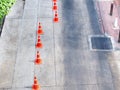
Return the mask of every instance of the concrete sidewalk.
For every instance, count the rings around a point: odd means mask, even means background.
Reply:
[[[53,22],[52,1],[50,0],[46,1],[32,0],[31,1],[27,0],[24,2],[21,0],[17,0],[16,4],[12,7],[11,11],[12,12],[7,15],[3,29],[3,30],[0,41],[0,56],[1,54],[0,61],[0,90],[31,90],[32,84],[33,86],[33,81],[34,75],[36,75],[41,86],[45,86],[41,88],[45,89],[45,90],[50,87],[46,87],[47,86],[51,86],[55,86],[55,71],[54,56],[54,52],[53,33]],[[44,48],[40,50],[41,58],[44,60],[42,65],[38,66],[34,66],[34,62],[36,55],[36,50],[35,46],[36,42],[36,37],[37,39],[36,33],[38,25],[38,22],[41,22],[45,35],[42,35],[41,38],[43,45]],[[52,87],[52,88],[56,90],[55,87]],[[60,2],[57,3],[60,4]]]
[[[25,7],[23,2],[20,0],[18,0],[14,6],[11,13],[7,16],[0,41],[0,56],[1,54],[0,61],[0,90],[31,90],[33,83],[34,75],[36,75],[41,86],[41,90],[115,90],[116,86],[119,90],[120,86],[118,84],[119,78],[112,76],[116,75],[120,76],[118,70],[114,67],[112,71],[109,65],[113,66],[117,64],[109,63],[111,61],[119,61],[119,52],[111,51],[94,51],[90,50],[89,41],[88,42],[89,36],[99,35],[103,35],[100,30],[96,11],[94,7],[94,2],[91,0],[60,0],[57,2],[58,6],[58,11],[60,19],[59,23],[54,23],[53,18],[54,12],[52,11],[52,7],[53,3],[52,0],[25,0]],[[41,40],[43,44],[43,48],[38,51],[40,51],[40,55],[44,63],[38,66],[34,64],[37,49],[35,47],[37,37],[36,33],[38,26],[38,22],[41,22],[42,27],[45,34],[41,36]],[[112,73],[113,70],[117,73]],[[19,9],[15,10],[17,6]],[[115,80],[117,84],[112,81]],[[24,10],[23,8],[24,5]]]
[[[11,11],[6,17],[4,25],[0,39],[0,86],[1,90],[3,90],[3,88],[11,88],[12,86],[12,84],[14,76],[15,66],[17,54],[18,46],[19,46],[18,44],[19,38],[19,34],[21,30],[20,31],[21,25],[21,23],[23,15],[24,2],[21,0],[17,0],[16,4],[12,7]]]
[[[96,3],[96,5],[99,17],[99,22],[102,28],[101,28],[103,33],[108,36],[111,36],[113,39],[113,43],[114,41],[113,46],[115,49],[116,50],[120,50],[120,43],[118,43],[119,33],[119,31],[120,29],[114,29],[114,25],[115,19],[117,16],[119,19],[118,10],[118,9],[116,5],[115,4],[114,2],[113,10],[113,14],[114,15],[110,16],[110,7],[112,2],[113,4],[113,1],[111,0],[98,0]],[[119,25],[120,27],[120,23],[118,23]],[[117,22],[120,22],[120,18],[119,21]]]

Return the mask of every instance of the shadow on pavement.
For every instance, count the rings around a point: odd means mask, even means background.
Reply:
[[[100,29],[99,23],[98,20],[97,11],[95,10],[95,6],[93,0],[84,0],[86,1],[86,5],[87,7],[90,20],[90,23],[92,27],[93,32],[92,30],[93,34],[93,35],[97,35],[95,34],[101,35],[102,33]]]

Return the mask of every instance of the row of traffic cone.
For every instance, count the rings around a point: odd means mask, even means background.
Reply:
[[[38,48],[38,49],[43,47],[40,37],[40,35],[44,34],[43,29],[42,31],[42,27],[39,21],[39,24],[37,32],[37,39],[36,48]]]
[[[39,21],[39,23],[37,33],[37,39],[36,48],[39,49],[43,47],[43,45],[40,38],[40,35],[44,34],[43,29],[42,31],[42,27],[40,23]],[[38,50],[37,53],[35,61],[35,64],[42,64],[42,59],[40,58],[40,54]]]
[[[43,47],[43,45],[40,38],[40,35],[44,34],[43,29],[42,31],[42,26],[41,25],[39,21],[39,23],[37,33],[37,38],[36,49],[39,49]],[[32,86],[32,90],[40,90],[40,86],[36,77],[35,75],[34,77],[34,82]],[[40,52],[38,51],[37,50],[35,62],[33,62],[37,65],[42,64],[42,60],[40,56]]]
[[[54,17],[53,21],[56,22],[60,21],[59,20],[58,15],[58,11],[57,0],[53,0],[53,5]]]

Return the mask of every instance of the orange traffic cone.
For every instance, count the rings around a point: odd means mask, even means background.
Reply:
[[[54,22],[58,22],[59,20],[58,16],[57,11],[55,13]]]
[[[53,0],[53,2],[57,2],[57,0]]]
[[[42,59],[40,59],[40,54],[38,50],[37,52],[37,56],[35,60],[35,64],[42,64]]]
[[[38,81],[35,75],[34,79],[34,83],[32,87],[32,90],[40,90],[40,84],[39,86]]]
[[[44,34],[43,29],[42,31],[42,27],[39,21],[39,24],[37,34],[39,35]]]
[[[57,10],[58,8],[56,2],[55,3],[54,1],[53,10]]]
[[[36,48],[42,48],[43,47],[42,43],[40,39],[40,36],[38,36],[37,45],[36,43]]]

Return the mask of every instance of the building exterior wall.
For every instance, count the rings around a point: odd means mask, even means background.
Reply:
[[[114,0],[114,1],[117,6],[120,6],[120,0]]]

